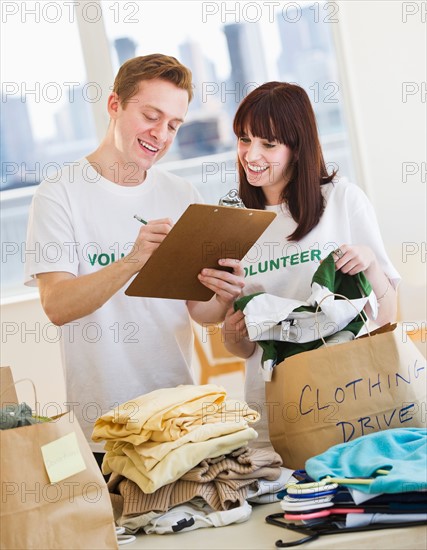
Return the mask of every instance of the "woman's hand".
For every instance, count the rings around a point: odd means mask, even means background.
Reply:
[[[239,310],[235,311],[233,307],[230,307],[226,313],[222,328],[222,337],[225,347],[232,353],[242,358],[249,358],[254,352],[256,347],[256,343],[249,340],[243,312]]]
[[[361,245],[349,245],[343,244],[333,252],[336,268],[349,275],[355,275],[363,271],[368,280],[377,298],[379,308],[379,312],[374,320],[379,327],[388,322],[395,322],[397,313],[397,297],[396,292],[387,276],[383,271],[372,249],[367,246]],[[366,306],[365,311],[372,320],[373,316],[370,306]]]
[[[244,316],[243,312],[239,310],[235,311],[232,306],[226,313],[222,329],[224,340],[233,343],[238,343],[242,340],[247,338],[248,334]]]
[[[244,286],[244,271],[237,259],[223,259],[218,261],[221,266],[232,268],[232,272],[209,268],[204,268],[198,276],[200,282],[215,293],[212,299],[207,302],[202,302],[188,301],[187,304],[191,316],[193,320],[200,324],[209,323],[218,323],[223,321],[227,311],[234,302],[240,295]]]
[[[237,259],[221,259],[218,263],[224,267],[231,267],[233,272],[208,268],[204,268],[198,276],[201,283],[215,293],[217,301],[222,305],[228,307],[239,297],[244,287],[244,271]]]
[[[343,244],[332,253],[335,260],[336,269],[350,275],[355,275],[358,273],[368,271],[370,267],[376,264],[376,257],[372,250],[368,246],[358,245],[349,245]]]

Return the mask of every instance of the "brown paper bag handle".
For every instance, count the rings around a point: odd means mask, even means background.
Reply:
[[[362,320],[365,327],[367,331],[367,335],[371,336],[366,321],[361,314],[361,312],[357,310],[357,309],[353,303],[345,296],[341,294],[335,293],[330,293],[322,298],[319,302],[316,308],[315,313],[315,322],[318,323],[317,319],[318,317],[318,313],[321,303],[327,298],[334,296],[342,298],[348,301]],[[319,330],[319,336],[323,343],[325,347],[328,347],[325,340],[322,336]]]
[[[9,385],[2,389],[0,393],[0,397],[4,395],[9,389],[16,386],[16,384],[20,383],[21,382],[26,381],[30,382],[33,388],[35,401],[35,410],[37,407],[37,394],[34,382],[30,379],[28,378],[22,378]]]

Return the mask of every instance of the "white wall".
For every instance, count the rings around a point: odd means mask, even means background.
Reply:
[[[400,318],[404,321],[420,321],[426,319],[426,104],[426,2],[372,1],[340,1],[337,16],[339,23],[332,25],[339,57],[342,82],[342,95],[352,128],[351,136],[356,156],[360,163],[359,183],[366,191],[375,207],[387,250],[393,262],[403,278],[400,288]],[[418,171],[412,175],[402,173],[406,170]],[[417,93],[405,95],[405,90]]]
[[[1,365],[11,367],[14,380],[16,381],[22,378],[31,378],[35,385],[41,414],[53,415],[65,410],[65,385],[57,330],[43,312],[37,293],[32,299],[26,299],[15,303],[4,303],[1,308],[2,342]],[[16,385],[18,400],[27,402],[30,406],[34,406],[33,390],[27,382]]]

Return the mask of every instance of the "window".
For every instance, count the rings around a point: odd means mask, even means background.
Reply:
[[[95,83],[87,83],[77,25],[71,3],[11,2],[8,10],[3,9],[2,42],[1,140],[2,166],[1,191],[33,185],[50,176],[65,162],[76,159],[96,144],[95,129],[90,104],[97,99],[100,92]]]
[[[53,178],[61,165],[83,156],[97,144],[91,105],[100,93],[95,83],[87,83],[76,19],[71,3],[49,2],[4,2],[2,8],[2,81],[0,110],[1,152],[1,231],[2,249],[1,270],[3,295],[26,291],[22,284],[28,211],[35,185],[45,178]]]

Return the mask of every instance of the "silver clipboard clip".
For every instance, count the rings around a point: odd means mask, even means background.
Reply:
[[[218,205],[223,206],[225,206],[237,208],[246,208],[236,189],[232,189],[224,196],[220,198]]]

